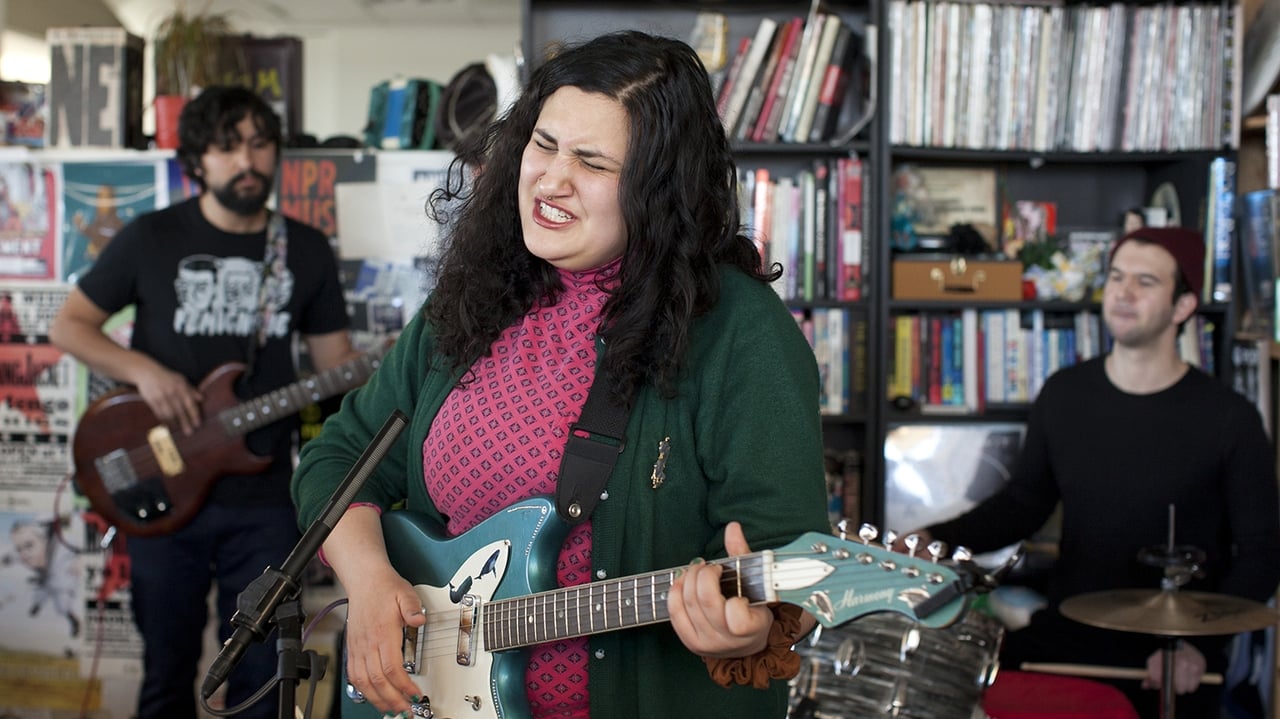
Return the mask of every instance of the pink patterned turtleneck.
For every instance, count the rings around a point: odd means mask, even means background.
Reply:
[[[600,314],[608,295],[597,286],[617,274],[620,259],[602,267],[582,272],[559,271],[564,291],[554,306],[537,306],[498,337],[489,356],[481,357],[472,367],[474,381],[451,392],[434,420],[423,446],[425,481],[432,501],[447,518],[449,535],[458,536],[510,504],[535,495],[553,495],[569,427],[578,418],[594,377],[596,361],[595,341]],[[589,717],[587,639],[582,638],[532,647],[525,678],[533,717]],[[561,587],[588,583],[591,578],[591,522],[573,527],[561,550],[556,574]]]

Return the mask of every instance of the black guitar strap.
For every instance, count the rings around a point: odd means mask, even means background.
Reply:
[[[556,510],[562,519],[573,526],[586,520],[602,498],[605,486],[618,456],[625,449],[625,432],[631,408],[616,403],[610,391],[612,383],[607,379],[607,373],[600,371],[592,385],[578,421],[571,426],[560,469],[556,495]]]

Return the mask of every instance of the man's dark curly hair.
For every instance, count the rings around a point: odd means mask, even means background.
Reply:
[[[424,310],[435,331],[437,346],[455,370],[465,368],[487,353],[500,333],[539,303],[552,303],[562,290],[556,268],[529,252],[522,239],[518,192],[521,159],[546,99],[561,87],[573,87],[619,101],[630,120],[628,148],[619,183],[619,200],[628,238],[618,280],[603,308],[601,335],[608,347],[601,370],[613,376],[616,400],[629,404],[642,384],[653,383],[664,396],[672,396],[690,341],[691,322],[715,304],[720,296],[719,264],[733,265],[762,282],[776,279],[782,271],[775,266],[765,272],[753,241],[740,231],[735,164],[714,102],[706,70],[695,52],[683,42],[630,31],[605,35],[562,51],[535,70],[520,97],[506,114],[459,152],[450,170],[449,190],[433,195],[432,206],[457,198],[439,264],[437,285]],[[464,164],[476,169],[469,191],[462,192]]]
[[[205,182],[199,171],[202,157],[211,145],[227,149],[240,139],[235,126],[247,116],[252,116],[256,128],[260,135],[275,144],[278,158],[282,140],[281,119],[262,97],[247,87],[239,86],[210,86],[184,105],[179,121],[179,142],[176,155],[186,176],[206,190]]]

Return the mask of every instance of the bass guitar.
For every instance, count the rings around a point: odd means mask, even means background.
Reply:
[[[435,521],[419,513],[396,511],[383,513],[382,528],[392,566],[416,587],[428,619],[423,628],[405,628],[403,664],[421,690],[422,702],[414,707],[413,716],[464,717],[471,719],[526,719],[530,716],[524,683],[526,646],[669,621],[666,596],[679,570],[673,569],[559,589],[554,588],[557,557],[569,527],[556,517],[553,499],[536,497],[512,505],[458,537],[448,539]],[[830,628],[872,612],[895,611],[917,619],[926,627],[943,627],[955,621],[964,610],[967,585],[953,568],[932,559],[895,553],[881,546],[810,532],[781,548],[720,560],[725,596],[746,596],[753,604],[780,601],[801,606]],[[345,679],[342,717],[381,717],[380,713]]]
[[[203,397],[200,426],[188,437],[158,419],[134,388],[123,388],[104,394],[89,405],[78,424],[72,446],[76,486],[97,513],[127,536],[153,536],[171,533],[189,522],[202,506],[214,482],[224,475],[262,473],[272,460],[252,453],[245,444],[245,434],[298,412],[305,406],[338,395],[364,383],[380,364],[389,344],[351,361],[244,402],[235,393],[235,386],[246,366],[241,363],[220,364],[198,385]]]

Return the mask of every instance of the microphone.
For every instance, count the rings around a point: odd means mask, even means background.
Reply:
[[[237,610],[230,621],[235,628],[210,667],[201,685],[201,695],[207,700],[226,679],[251,643],[263,641],[269,632],[278,606],[287,598],[295,598],[299,591],[298,582],[307,564],[318,551],[355,496],[406,426],[409,419],[401,412],[395,409],[334,492],[325,508],[296,545],[279,570],[269,567],[237,597]]]

